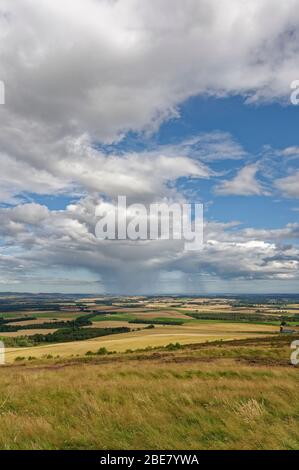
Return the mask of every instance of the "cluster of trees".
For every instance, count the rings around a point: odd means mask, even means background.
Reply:
[[[116,353],[111,351],[110,352],[104,347],[101,348],[96,351],[97,352],[87,351],[85,355],[87,356],[100,355],[106,355]]]
[[[194,313],[188,312],[188,316],[201,320],[217,320],[253,322],[267,322],[280,321],[293,322],[299,321],[299,315],[294,315],[293,317],[283,316],[275,314],[271,315],[255,314],[250,314],[234,312],[220,313],[209,313],[205,312],[201,313],[197,312]]]
[[[54,310],[55,311],[59,311],[60,309],[60,305],[58,304],[52,304],[48,303],[44,304],[38,303],[26,303],[14,304],[3,302],[1,302],[0,307],[0,312],[8,312],[33,310],[44,311],[50,311]]]
[[[77,328],[69,329],[71,328],[60,329],[55,332],[44,335],[42,334],[38,334],[30,336],[30,340],[35,344],[48,343],[53,343],[68,342],[84,340],[108,335],[115,334],[130,332],[130,328],[125,327],[107,328],[83,328],[75,327]]]
[[[5,347],[29,347],[34,346],[34,343],[30,340],[30,336],[7,337],[1,337],[0,335],[0,341],[2,341],[5,345]]]
[[[97,315],[97,312],[81,316],[73,320],[65,321],[45,322],[41,323],[30,324],[22,325],[11,325],[7,323],[15,323],[20,322],[26,320],[35,320],[35,317],[24,317],[12,319],[0,319],[0,332],[16,332],[21,330],[34,329],[40,329],[63,328],[76,328],[84,326],[90,326],[92,323],[91,318]]]
[[[37,334],[29,336],[20,336],[16,338],[2,338],[8,346],[31,346],[42,343],[53,343],[77,341],[102,336],[129,332],[131,329],[126,327],[106,328],[85,328],[92,325],[91,318],[99,314],[95,311],[89,314],[81,316],[73,320],[65,321],[59,321],[51,322],[47,321],[39,324],[13,325],[7,323],[17,323],[25,320],[35,320],[35,317],[25,317],[9,319],[0,318],[0,332],[15,332],[20,330],[35,329],[51,329],[58,328],[58,330],[52,333],[44,334]]]

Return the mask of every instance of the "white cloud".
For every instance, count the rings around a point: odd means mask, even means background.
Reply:
[[[283,178],[278,178],[275,182],[276,187],[281,191],[284,196],[292,198],[298,198],[299,196],[299,171],[297,170],[292,174]]]
[[[297,146],[291,146],[293,147],[288,147],[284,149],[283,148],[282,155],[283,155],[287,157],[298,157],[299,155],[299,147]]]
[[[180,153],[187,156],[200,159],[201,161],[210,162],[224,160],[238,160],[247,157],[248,153],[244,149],[233,137],[230,133],[217,131],[213,131],[215,132],[203,133],[176,144],[175,146],[166,145],[167,152],[174,155]]]
[[[114,1],[104,0],[14,0],[0,0],[0,77],[6,84],[6,105],[0,108],[0,167],[0,197],[2,201],[13,202],[16,195],[25,192],[43,194],[90,191],[125,190],[130,186],[132,191],[144,188],[144,192],[160,191],[162,177],[155,173],[158,166],[170,172],[170,161],[157,156],[153,163],[153,179],[157,178],[157,183],[148,180],[144,155],[142,163],[138,164],[139,156],[127,156],[124,162],[113,156],[109,159],[94,150],[96,141],[116,141],[129,130],[138,131],[156,129],[162,121],[178,114],[178,105],[196,94],[222,96],[241,94],[254,100],[281,99],[289,95],[289,84],[297,70],[299,15],[295,0],[253,0],[249,3],[238,0],[224,0],[220,3],[215,0],[167,0],[163,1],[131,0]],[[228,134],[218,132],[211,134],[203,134],[178,146],[173,165],[177,169],[170,179],[181,176],[178,166],[185,165],[187,174],[197,176],[207,171],[191,162],[178,157],[192,157],[206,161],[243,158],[247,152]],[[130,174],[124,169],[127,164]]]
[[[1,221],[0,234],[5,243],[5,247],[1,249],[0,258],[1,273],[0,280],[11,279],[23,283],[36,277],[38,273],[47,273],[48,279],[62,277],[62,273],[90,273],[83,276],[83,280],[99,280],[106,290],[131,293],[144,290],[159,290],[159,277],[163,272],[180,274],[180,278],[190,280],[189,284],[194,286],[199,278],[234,280],[279,279],[294,280],[299,278],[299,249],[285,242],[299,237],[298,225],[289,225],[282,229],[268,231],[249,229],[243,230],[235,223],[222,224],[214,222],[205,224],[205,249],[197,253],[185,252],[183,241],[177,240],[148,241],[137,243],[126,241],[102,241],[95,238],[95,208],[97,204],[104,204],[102,200],[86,198],[62,211],[49,211],[44,207],[36,204],[22,205],[17,208],[0,209]]]
[[[211,172],[207,166],[199,161],[175,152],[162,153],[164,148],[149,152],[106,155],[101,151],[96,149],[86,134],[77,138],[65,137],[52,143],[41,136],[40,146],[36,140],[36,135],[41,129],[37,128],[33,137],[26,133],[20,138],[8,129],[2,131],[5,135],[0,152],[0,201],[13,202],[15,196],[25,192],[40,194],[81,194],[87,192],[98,192],[113,196],[119,194],[134,195],[143,199],[166,194],[170,191],[166,184],[182,176],[205,178],[209,177]]]
[[[37,0],[1,0],[1,74],[7,86],[7,101],[9,109],[16,114],[57,127],[57,132],[89,131],[100,138],[112,139],[129,129],[140,129],[150,126],[175,113],[175,107],[186,98],[198,93],[221,95],[236,93],[250,94],[253,99],[279,99],[289,95],[289,85],[296,75],[297,67],[299,15],[296,0],[253,0],[249,3],[241,0],[224,0],[220,3],[215,0],[187,0],[183,3],[179,0],[142,0],[102,1],[94,0],[45,0],[41,2]]]
[[[254,164],[248,165],[241,169],[234,178],[230,180],[226,180],[220,183],[215,189],[216,194],[225,196],[228,195],[238,195],[242,196],[261,195],[268,195],[268,193],[260,182],[256,179],[256,175],[258,171],[258,166]]]
[[[174,186],[180,177],[207,178],[215,174],[207,165],[222,159],[239,160],[248,154],[230,134],[219,132],[202,134],[180,144],[137,153],[107,154],[96,145],[101,142],[116,142],[129,131],[151,132],[167,119],[179,116],[179,104],[196,95],[223,97],[240,94],[248,101],[285,100],[290,94],[289,84],[298,73],[299,31],[299,11],[296,0],[184,0],[13,0],[0,0],[0,78],[6,86],[6,105],[0,107],[0,202],[19,204],[14,208],[0,209],[3,244],[0,250],[1,282],[24,283],[27,278],[46,280],[45,271],[68,284],[68,278],[58,273],[69,271],[93,273],[88,282],[99,279],[114,291],[155,285],[162,271],[223,278],[260,279],[296,278],[298,274],[298,250],[282,244],[296,230],[287,226],[284,233],[248,233],[231,226],[210,225],[205,251],[197,256],[186,255],[180,242],[151,242],[138,245],[123,243],[100,243],[94,236],[94,210],[100,194],[111,198],[124,193],[132,199],[149,201],[159,198],[183,197]],[[216,189],[219,194],[260,195],[268,193],[256,177],[257,165],[246,165],[231,181],[223,181]],[[19,205],[23,193],[80,195],[81,200],[62,211],[51,211],[37,204]],[[298,173],[275,182],[284,194],[298,197]],[[298,150],[284,150],[287,157]]]

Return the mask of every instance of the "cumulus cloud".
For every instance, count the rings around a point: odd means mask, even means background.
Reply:
[[[12,278],[21,282],[35,277],[37,272],[52,274],[54,281],[60,271],[93,273],[88,277],[95,290],[100,286],[111,292],[124,292],[128,293],[159,290],[160,275],[181,273],[181,277],[190,279],[191,285],[197,277],[220,278],[228,280],[285,279],[298,279],[299,271],[299,250],[285,241],[299,237],[298,225],[289,225],[281,230],[267,231],[240,228],[236,222],[227,224],[207,222],[205,230],[205,245],[203,251],[192,253],[185,251],[183,240],[156,240],[136,243],[129,240],[115,241],[97,239],[95,235],[95,206],[107,203],[103,200],[93,199],[89,197],[69,206],[63,211],[50,211],[46,208],[36,204],[19,206],[17,212],[14,208],[8,209],[1,209],[0,213],[3,223],[0,228],[0,234],[6,245],[6,254],[1,256],[2,279]]]
[[[268,0],[247,2],[236,0],[199,0],[143,1],[131,0],[114,1],[106,0],[46,0],[42,2],[35,0],[0,0],[0,76],[6,86],[6,105],[0,108],[0,166],[0,196],[2,201],[13,202],[19,193],[55,194],[65,192],[106,191],[108,187],[143,187],[146,193],[158,189],[143,176],[146,171],[144,160],[140,178],[136,156],[128,156],[125,163],[114,157],[109,160],[94,149],[97,142],[116,142],[129,131],[147,131],[156,129],[163,121],[179,114],[179,105],[188,98],[197,94],[217,96],[243,95],[247,101],[282,100],[289,94],[289,85],[297,68],[299,15],[295,0],[283,2]],[[243,158],[247,153],[230,135],[219,132],[212,134],[202,134],[180,145],[181,156],[192,156],[205,161]],[[195,164],[181,159],[174,167],[186,163],[187,173],[197,176],[203,169],[195,168]],[[168,162],[161,157],[156,163],[166,172],[170,170]],[[123,170],[126,163],[137,168],[130,176]]]
[[[299,15],[296,0],[279,1],[268,0],[247,2],[238,0],[224,0],[220,3],[215,0],[188,0],[183,3],[179,0],[152,1],[126,0],[119,1],[101,0],[46,0],[42,2],[35,0],[1,0],[1,74],[7,86],[7,100],[13,113],[56,127],[56,132],[81,132],[87,129],[101,139],[113,139],[130,129],[145,129],[176,113],[176,106],[191,95],[202,93],[221,95],[240,93],[254,100],[283,98],[289,95],[289,85],[296,75],[297,67]]]
[[[182,275],[248,279],[295,279],[298,274],[298,253],[296,248],[284,244],[297,229],[289,226],[284,228],[284,233],[247,233],[234,225],[208,224],[205,250],[194,257],[186,253],[181,241],[145,242],[141,244],[101,242],[94,235],[96,205],[124,193],[133,202],[148,202],[163,198],[183,198],[175,184],[181,178],[209,178],[217,174],[211,168],[214,162],[247,159],[248,153],[231,135],[224,132],[202,133],[180,143],[136,152],[105,152],[103,144],[120,142],[129,131],[151,133],[167,120],[180,117],[180,104],[194,95],[222,97],[242,95],[245,102],[284,101],[289,95],[289,85],[297,73],[299,45],[299,13],[296,0],[221,0],[117,0],[0,0],[0,79],[5,82],[6,105],[0,107],[0,201],[16,206],[0,208],[2,245],[0,251],[1,283],[24,283],[29,279],[44,285],[51,279],[54,284],[77,285],[77,279],[69,274],[75,271],[89,284],[100,282],[111,290],[132,292],[147,286],[154,286],[165,272]],[[219,195],[262,195],[268,192],[257,178],[258,166],[247,163],[232,180],[225,180],[215,189]],[[24,194],[34,195],[74,195],[80,200],[61,211],[51,211],[38,203],[22,204]],[[275,184],[286,195],[298,196],[297,174],[278,179]],[[295,156],[297,148],[285,149],[285,156]]]
[[[150,198],[157,194],[162,195],[167,192],[167,183],[175,180],[183,176],[189,177],[208,178],[211,174],[210,169],[203,163],[187,156],[180,155],[179,151],[162,153],[164,148],[149,152],[118,154],[106,154],[95,147],[86,134],[76,138],[66,137],[53,142],[41,140],[40,147],[36,141],[36,136],[32,139],[27,135],[20,139],[8,128],[0,152],[0,165],[1,169],[0,180],[0,202],[13,202],[14,197],[26,192],[40,194],[81,194],[85,192],[93,192],[104,193],[111,197],[120,194],[134,195],[143,198]]]

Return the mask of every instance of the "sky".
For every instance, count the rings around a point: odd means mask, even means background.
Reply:
[[[299,106],[291,102],[291,83],[299,78],[299,12],[297,0],[183,0],[37,0],[0,0],[0,80],[5,84],[5,104],[0,106],[0,291],[137,294],[297,293],[299,285]],[[201,202],[204,207],[204,247],[198,252],[185,251],[183,240],[149,240],[145,242],[125,240],[99,240],[95,234],[97,206],[114,208],[118,195],[126,195],[130,203],[181,202]]]

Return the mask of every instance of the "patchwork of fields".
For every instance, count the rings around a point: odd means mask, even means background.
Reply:
[[[293,299],[273,299],[183,298],[54,298],[20,298],[16,297],[0,299],[0,338],[5,344],[5,364],[0,369],[1,449],[299,449],[298,368],[290,364],[291,342],[299,339],[299,303]]]
[[[6,354],[7,361],[11,362],[17,357],[21,356],[26,357],[32,356],[40,358],[46,354],[59,355],[64,357],[68,357],[74,355],[84,355],[89,351],[96,352],[99,348],[104,347],[109,351],[124,352],[130,349],[136,350],[151,347],[164,346],[173,342],[183,344],[201,343],[207,341],[240,339],[254,337],[261,334],[267,335],[277,332],[277,327],[265,325],[236,324],[232,323],[225,324],[216,322],[202,325],[196,323],[185,326],[166,326],[160,325],[152,329],[135,331],[92,339],[84,341],[76,342],[45,345],[26,348],[8,348]],[[131,326],[126,322],[114,322],[118,325],[124,326],[126,325]],[[109,327],[113,322],[109,322]]]
[[[91,298],[75,300],[55,299],[55,305],[52,299],[42,299],[34,304],[31,299],[7,299],[7,311],[5,311],[5,300],[2,301],[0,320],[0,336],[6,347],[6,361],[10,363],[21,358],[39,359],[48,356],[73,357],[97,352],[101,348],[106,348],[107,352],[123,352],[153,347],[165,346],[171,343],[178,343],[182,345],[220,340],[225,341],[249,338],[262,335],[279,335],[280,325],[285,318],[295,331],[299,322],[299,304],[264,302],[244,304],[241,300],[222,298],[136,298]]]

